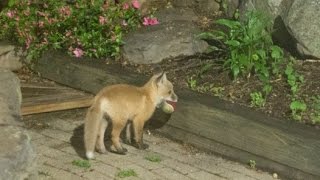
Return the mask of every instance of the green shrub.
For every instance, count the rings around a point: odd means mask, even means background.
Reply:
[[[51,48],[65,50],[77,57],[84,56],[94,57],[98,58],[110,56],[117,56],[123,43],[123,34],[138,26],[141,22],[140,11],[131,4],[109,4],[102,0],[89,1],[85,0],[75,0],[74,3],[66,3],[69,1],[58,1],[54,0],[38,1],[21,0],[9,5],[11,6],[0,13],[0,25],[2,28],[0,34],[0,39],[7,39],[23,47],[26,51],[29,58],[33,59],[39,56],[44,50]]]
[[[261,92],[253,92],[250,94],[251,100],[251,106],[254,107],[263,107],[265,105],[266,101]]]
[[[283,53],[282,49],[275,45],[273,45],[270,29],[271,29],[271,20],[262,13],[252,11],[247,13],[245,19],[242,21],[226,19],[220,19],[216,21],[216,24],[221,25],[227,28],[227,32],[220,30],[216,30],[209,32],[205,32],[199,35],[203,39],[212,39],[221,43],[223,48],[227,51],[227,59],[224,64],[224,65],[231,73],[235,79],[240,75],[246,77],[250,77],[252,73],[257,73],[259,77],[263,82],[267,83],[271,73],[275,74],[279,73],[279,64],[283,58]],[[222,49],[214,45],[210,48],[213,50]]]

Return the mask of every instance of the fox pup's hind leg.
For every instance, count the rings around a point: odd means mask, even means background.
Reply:
[[[107,151],[105,147],[104,141],[104,137],[106,129],[108,126],[108,121],[104,119],[100,122],[99,136],[98,134],[96,145],[96,150],[101,153],[106,153]]]
[[[121,143],[120,142],[120,135],[122,131],[126,124],[127,123],[122,123],[126,121],[122,121],[117,119],[113,119],[112,122],[112,130],[111,134],[112,138],[111,137],[112,142],[111,151],[120,154],[125,154],[127,151],[127,149],[122,147]]]
[[[95,146],[97,142],[97,138],[100,124],[103,118],[103,114],[100,110],[100,109],[94,107],[90,107],[87,112],[85,121],[84,132],[84,141],[86,153],[86,157],[89,159],[90,159],[94,158],[94,154]]]

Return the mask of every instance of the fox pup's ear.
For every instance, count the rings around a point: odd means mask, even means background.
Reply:
[[[156,78],[156,81],[155,81],[157,84],[162,83],[167,80],[166,74],[167,73],[163,72]]]
[[[153,74],[155,75],[159,75],[163,73],[163,71],[160,65],[154,65],[153,70]]]

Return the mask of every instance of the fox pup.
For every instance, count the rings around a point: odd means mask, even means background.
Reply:
[[[88,159],[94,158],[94,149],[101,153],[106,153],[106,149],[104,143],[104,137],[105,131],[108,126],[108,122],[112,124],[111,137],[112,144],[110,150],[120,154],[125,154],[127,150],[123,148],[120,142],[120,135],[123,129],[127,125],[128,121],[132,125],[136,147],[140,149],[144,149],[147,147],[143,143],[143,128],[146,121],[151,117],[155,110],[156,106],[160,104],[164,101],[170,101],[177,102],[178,98],[173,89],[173,85],[167,78],[165,73],[159,73],[152,76],[149,81],[145,83],[142,87],[124,84],[111,85],[104,88],[96,95],[91,106],[87,112],[84,125],[84,140],[86,155]]]

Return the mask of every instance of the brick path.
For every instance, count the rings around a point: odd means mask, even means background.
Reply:
[[[74,110],[68,111],[29,116],[24,118],[27,126],[32,126],[29,131],[34,146],[37,152],[37,166],[35,179],[61,179],[65,180],[74,179],[122,179],[117,175],[120,171],[132,169],[138,175],[124,178],[125,179],[143,179],[150,180],[157,179],[162,180],[166,179],[179,180],[195,179],[200,180],[217,180],[224,179],[247,180],[262,180],[273,179],[269,173],[254,170],[249,168],[248,166],[229,161],[216,156],[204,153],[189,146],[177,143],[155,134],[150,135],[144,134],[145,142],[150,145],[149,150],[138,150],[130,146],[124,145],[128,150],[127,155],[118,155],[113,153],[101,154],[96,153],[96,159],[91,161],[91,167],[87,168],[79,167],[72,164],[73,160],[80,160],[81,158],[78,153],[83,150],[82,137],[79,126],[83,124],[84,110]],[[146,159],[146,157],[156,157],[160,158],[160,162],[152,162]]]

